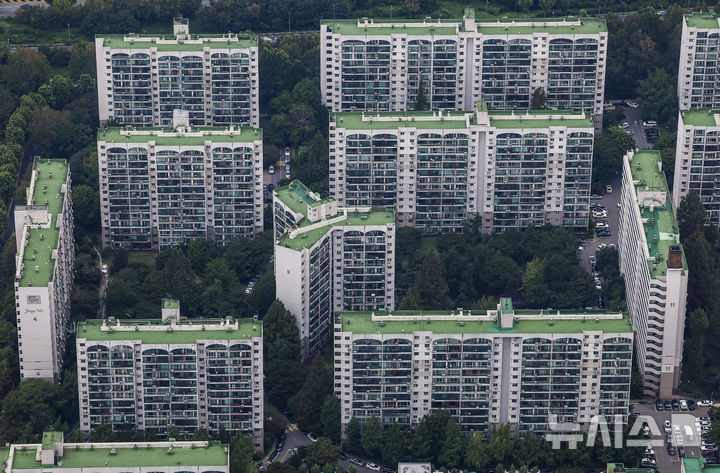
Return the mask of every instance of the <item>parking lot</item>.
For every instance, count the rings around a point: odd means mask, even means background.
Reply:
[[[695,423],[696,419],[708,415],[708,407],[700,407],[692,411],[683,410],[657,411],[653,400],[646,403],[634,405],[633,411],[641,416],[647,416],[654,421],[654,426],[649,424],[650,437],[657,445],[653,446],[657,464],[656,468],[662,473],[677,473],[681,471],[681,458],[676,448],[674,456],[668,453],[667,433],[664,428],[665,421],[669,421],[671,426],[677,426],[677,429],[672,428],[671,436],[675,447],[682,443],[685,450],[685,456],[701,456],[702,452],[700,447],[701,439]],[[689,439],[684,433],[684,425],[692,425],[693,437]],[[677,441],[678,431],[682,436],[682,442]]]

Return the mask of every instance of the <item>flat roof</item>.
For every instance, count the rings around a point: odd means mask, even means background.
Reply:
[[[52,277],[55,265],[55,260],[52,255],[52,251],[57,249],[60,230],[58,226],[58,215],[62,209],[65,195],[62,191],[62,185],[67,183],[68,165],[64,159],[36,159],[33,166],[37,171],[37,177],[31,192],[32,203],[28,201],[27,205],[44,206],[47,199],[47,210],[51,217],[50,228],[30,228],[28,233],[29,237],[23,251],[23,259],[24,267],[19,285],[23,287],[31,286],[36,287],[44,287],[48,285]],[[34,271],[37,266],[38,271]]]
[[[661,257],[648,263],[652,278],[667,275],[667,262],[670,246],[678,244],[679,232],[671,202],[671,194],[669,190],[664,172],[660,171],[661,157],[659,151],[653,150],[636,151],[630,164],[633,181],[638,182],[635,186],[636,199],[639,191],[654,190],[665,192],[666,202],[659,202],[651,209],[649,205],[640,208],[648,246],[648,251],[651,258]],[[683,269],[687,270],[687,264],[683,250],[682,257]]]
[[[143,330],[142,326],[161,326],[165,325],[170,329],[171,325],[162,323],[160,319],[144,320],[121,320],[122,326],[133,325],[137,326],[137,331],[101,331],[103,320],[99,319],[92,319],[78,323],[77,338],[89,341],[138,341],[144,344],[190,344],[195,343],[199,340],[248,340],[254,337],[262,337],[262,320],[238,319],[238,330],[204,330],[200,328],[193,330]],[[204,324],[219,324],[221,319],[193,319],[180,322],[178,325],[187,325],[191,323],[199,327]]]
[[[359,19],[323,20],[321,24],[332,27],[333,33],[341,35],[354,36],[413,35],[421,36],[434,35],[457,35],[458,31],[464,31],[464,19],[448,19],[429,18],[425,19],[369,19],[367,28]],[[476,29],[478,33],[492,35],[510,35],[539,33],[558,34],[593,34],[607,32],[607,27],[604,19],[590,18],[539,18],[533,19],[504,17],[492,22],[488,21],[476,20]]]
[[[701,457],[683,457],[683,462],[685,473],[716,473],[720,472],[720,465],[714,464],[707,464],[705,458]]]
[[[687,26],[695,28],[704,29],[720,29],[720,25],[718,22],[718,18],[716,14],[708,12],[694,12],[689,14],[685,14],[684,16]]]
[[[543,33],[568,35],[577,34],[596,34],[608,32],[606,23],[604,19],[594,18],[580,18],[569,17],[565,18],[539,18],[533,19],[511,18],[502,18],[494,23],[477,21],[477,32],[490,35]]]
[[[188,51],[201,51],[205,48],[230,50],[235,49],[246,49],[259,46],[257,37],[250,35],[201,35],[191,34],[188,40],[179,40],[171,34],[118,35],[113,35],[96,35],[96,38],[102,38],[104,47],[115,49],[126,49],[131,50],[155,48],[159,51],[177,52]],[[131,41],[132,37],[140,39],[137,41]]]
[[[225,445],[215,444],[207,446],[185,447],[173,446],[172,454],[168,454],[168,447],[147,447],[147,443],[138,442],[138,448],[114,446],[115,452],[111,453],[112,448],[103,448],[101,443],[95,448],[88,448],[87,444],[64,444],[63,456],[58,458],[58,465],[42,465],[40,461],[36,460],[36,449],[15,449],[11,468],[19,470],[25,469],[80,468],[152,467],[173,466],[226,466],[228,462],[228,455],[225,451]],[[6,448],[5,459],[9,455]]]
[[[174,299],[163,299],[162,302],[162,308],[165,309],[179,309],[179,301]]]
[[[438,120],[438,111],[402,111],[400,112],[339,112],[333,113],[337,127],[347,129],[390,129],[407,128],[430,129],[460,129],[464,130],[468,128],[468,118],[470,124],[476,124],[475,111],[442,111],[443,120]],[[548,128],[552,126],[562,126],[572,128],[593,128],[592,120],[588,115],[580,112],[553,110],[513,111],[497,110],[489,110],[488,115],[491,128],[508,129]],[[395,120],[388,120],[388,118],[398,118]]]
[[[719,110],[703,109],[697,109],[681,110],[681,117],[684,124],[688,125],[710,127],[718,126],[717,116],[720,112]]]
[[[125,127],[98,128],[97,141],[112,143],[146,143],[153,141],[156,146],[202,146],[207,141],[223,143],[251,143],[257,141],[261,141],[263,137],[261,128],[245,127],[234,127],[233,132],[226,127],[192,127],[190,131],[179,132],[173,128],[153,127],[141,127],[130,131]]]
[[[346,219],[340,222],[328,224],[308,231],[293,239],[287,233],[280,238],[277,244],[298,251],[312,246],[332,228],[342,226],[386,225],[394,222],[394,211],[383,208],[372,208],[371,212],[348,212]],[[313,207],[332,202],[333,198],[324,199],[317,201],[309,195],[310,191],[300,180],[294,180],[287,186],[277,188],[273,190],[275,196],[294,211],[304,216],[297,224],[298,229],[319,223],[307,220],[307,205]]]
[[[547,320],[515,320],[512,328],[500,329],[496,320],[490,321],[470,321],[462,322],[455,320],[428,320],[430,315],[449,315],[450,311],[393,311],[391,315],[417,317],[414,321],[403,320],[395,321],[390,320],[380,321],[372,321],[372,312],[337,312],[341,318],[342,330],[358,334],[395,334],[410,333],[418,331],[427,331],[437,334],[473,334],[512,333],[517,334],[530,333],[581,333],[585,331],[596,331],[626,333],[632,333],[632,327],[628,312],[623,314],[623,319],[580,319],[580,316],[588,316],[604,314],[618,314],[604,311],[590,310],[586,311],[578,310],[576,311],[560,311],[561,314],[566,313],[577,314],[580,320],[551,320],[548,316]],[[473,315],[485,315],[488,311],[472,311]],[[517,315],[529,312],[536,314],[540,311],[514,311]],[[379,311],[376,315],[383,314]]]

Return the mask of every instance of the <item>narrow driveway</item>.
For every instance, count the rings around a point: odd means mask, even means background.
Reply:
[[[617,205],[620,200],[620,196],[621,176],[616,176],[607,183],[611,185],[613,192],[609,194],[604,194],[601,199],[592,199],[591,203],[598,203],[606,207],[608,216],[607,220],[609,224],[611,232],[611,236],[603,237],[594,236],[588,239],[587,242],[579,256],[581,266],[591,273],[589,257],[595,254],[598,245],[603,243],[609,246],[612,243],[617,244],[618,237],[617,234],[619,223],[619,210]]]
[[[642,124],[643,121],[642,116],[642,110],[640,107],[636,108],[626,107],[623,110],[625,118],[629,125],[629,129],[632,133],[632,135],[635,140],[638,149],[650,149]]]

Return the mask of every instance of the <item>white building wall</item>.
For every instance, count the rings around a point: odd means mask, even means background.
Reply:
[[[309,288],[308,279],[309,269],[307,260],[309,252],[308,250],[299,251],[275,244],[275,252],[276,298],[282,302],[287,310],[295,317],[301,344],[301,351],[304,359],[309,357],[309,322],[308,318],[309,310],[308,304],[309,298]]]

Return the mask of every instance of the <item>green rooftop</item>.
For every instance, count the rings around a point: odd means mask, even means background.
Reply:
[[[250,319],[239,319],[238,330],[203,330],[199,328],[195,330],[189,330],[171,329],[170,324],[163,324],[159,319],[147,320],[121,320],[122,326],[133,325],[137,327],[135,331],[101,331],[102,321],[98,318],[79,323],[76,338],[91,341],[138,341],[144,344],[188,344],[195,343],[199,340],[246,340],[255,337],[262,337],[262,321]],[[191,323],[196,325],[220,323],[221,319],[193,319],[180,322],[179,326]],[[142,327],[166,325],[167,330],[143,330]],[[108,326],[112,326],[115,321],[108,321]]]
[[[161,467],[166,466],[175,468],[179,466],[226,466],[228,462],[228,455],[225,451],[225,446],[216,444],[205,447],[173,447],[172,455],[168,453],[168,447],[147,447],[145,443],[138,443],[138,448],[115,448],[115,452],[111,453],[111,448],[81,448],[88,445],[83,443],[81,447],[76,447],[72,444],[64,444],[63,457],[58,457],[58,465],[41,465],[41,462],[36,460],[36,449],[14,450],[12,470],[60,468],[107,468],[130,467]],[[6,448],[5,458],[8,456]]]
[[[664,172],[660,171],[661,157],[659,151],[652,150],[636,151],[630,164],[632,178],[635,183],[635,193],[655,190],[665,192],[666,198],[665,202],[657,202],[651,210],[649,203],[639,209],[643,219],[649,254],[655,260],[649,263],[650,274],[654,278],[667,275],[667,263],[670,245],[677,245],[678,229],[671,202],[671,196]],[[688,269],[683,251],[682,258],[683,269]]]
[[[427,331],[438,334],[510,333],[581,333],[585,331],[595,331],[627,333],[632,333],[632,327],[628,313],[624,313],[623,319],[555,320],[516,320],[511,329],[503,329],[499,328],[497,321],[459,321],[429,320],[431,315],[449,315],[451,311],[393,311],[391,315],[416,317],[414,321],[401,320],[397,321],[373,321],[370,312],[337,312],[342,321],[342,330],[358,334],[393,334],[410,333],[418,331]],[[604,311],[590,310],[577,310],[575,311],[560,311],[561,314],[569,312],[581,316],[589,316],[609,313]],[[487,311],[472,311],[472,315],[486,315]],[[518,315],[527,312],[538,313],[538,311],[514,311]],[[383,314],[379,311],[376,315]],[[558,311],[547,311],[554,313]]]
[[[438,121],[437,112],[429,111],[404,111],[400,112],[337,112],[333,114],[337,128],[354,129],[392,129],[407,128],[430,129],[460,129],[464,130],[468,128],[466,117],[470,117],[469,124],[476,124],[476,117],[474,111],[443,111],[443,119]],[[553,126],[563,126],[573,128],[593,128],[591,117],[577,118],[580,113],[571,111],[548,110],[518,111],[492,110],[488,112],[490,126],[501,129],[536,128],[547,128]],[[481,111],[485,111],[483,102],[479,102],[477,106]],[[388,117],[405,118],[387,122]]]
[[[684,17],[688,27],[703,29],[719,29],[720,27],[717,15],[709,12],[695,12],[690,14],[685,14]]]
[[[179,309],[179,301],[174,299],[163,299],[162,302],[162,308],[165,309]]]
[[[371,212],[365,213],[349,212],[346,220],[310,230],[293,239],[287,233],[278,241],[278,245],[290,248],[297,251],[311,247],[333,227],[353,225],[357,226],[372,225],[386,225],[394,222],[394,211],[383,208],[373,208]],[[308,193],[312,192],[299,180],[293,180],[289,185],[275,189],[273,195],[295,212],[305,216],[298,223],[297,229],[316,224],[307,218],[307,206],[313,207],[332,202],[333,198],[318,200],[313,199]]]
[[[202,43],[192,43],[182,40],[178,41],[173,34],[164,35],[149,34],[145,35],[133,35],[137,38],[150,38],[151,41],[144,40],[132,41],[130,35],[98,35],[95,37],[103,39],[103,46],[112,49],[146,49],[155,48],[159,51],[176,52],[187,51],[201,51],[205,48],[218,49],[225,49],[252,48],[258,45],[257,37],[249,35],[232,35],[229,39],[220,35],[190,35],[190,40],[202,40]],[[172,43],[158,44],[157,40],[173,41]]]
[[[684,469],[685,473],[720,473],[720,465],[714,464],[707,464],[705,458],[701,457],[685,457],[681,460],[683,460]]]
[[[429,18],[427,19],[368,19],[368,26],[362,25],[364,19],[324,20],[320,23],[332,27],[333,33],[350,36],[414,35],[422,36],[431,35],[457,35],[458,31],[464,31],[464,24],[463,19],[447,19]],[[494,21],[476,20],[477,33],[495,35],[544,33],[553,34],[590,34],[607,32],[607,27],[604,19],[588,18],[537,18],[533,19],[521,18],[510,18],[504,17]],[[577,26],[568,23],[581,21]]]
[[[117,143],[146,143],[153,141],[158,146],[201,146],[207,141],[223,143],[250,143],[263,140],[262,129],[249,127],[236,127],[232,133],[225,127],[192,127],[192,131],[180,134],[172,128],[152,127],[141,127],[129,132],[123,127],[112,127],[108,128],[99,128],[97,138],[98,142]],[[225,132],[221,134],[210,134],[211,130]],[[162,132],[171,136],[157,136]],[[197,133],[202,133],[202,136],[197,136]]]
[[[47,431],[43,433],[42,440],[42,450],[48,450],[53,449],[55,443],[63,443],[64,437],[62,432],[54,431]]]
[[[478,22],[477,29],[479,33],[491,35],[514,34],[526,34],[541,33],[570,35],[573,34],[591,34],[604,33],[608,32],[606,23],[604,19],[594,18],[576,18],[568,17],[566,18],[537,18],[533,19],[511,18],[503,18],[494,23],[484,22]],[[569,22],[580,22],[578,26],[569,24]],[[531,25],[519,25],[524,22],[525,23],[531,22]]]
[[[686,125],[712,127],[717,126],[715,117],[720,111],[708,109],[692,109],[681,111],[682,122]]]
[[[37,178],[31,192],[32,203],[28,201],[27,205],[44,206],[47,200],[47,209],[51,219],[49,228],[30,228],[28,232],[29,237],[23,253],[24,268],[19,282],[20,286],[44,287],[48,285],[52,278],[55,262],[52,256],[52,251],[57,248],[60,230],[57,219],[63,205],[64,195],[60,188],[67,182],[68,165],[64,159],[35,159],[34,168],[37,172]]]
[[[311,230],[291,240],[287,232],[278,242],[278,245],[298,251],[309,248],[317,242],[323,236],[333,228],[347,226],[361,226],[374,225],[379,226],[394,223],[395,219],[394,211],[383,208],[374,208],[368,213],[348,213],[347,219],[337,223],[327,225]],[[299,223],[298,228],[310,225],[314,223],[304,218]]]
[[[623,463],[608,463],[606,472],[609,473],[653,473],[655,470],[652,468],[636,468],[630,467],[626,468]]]

